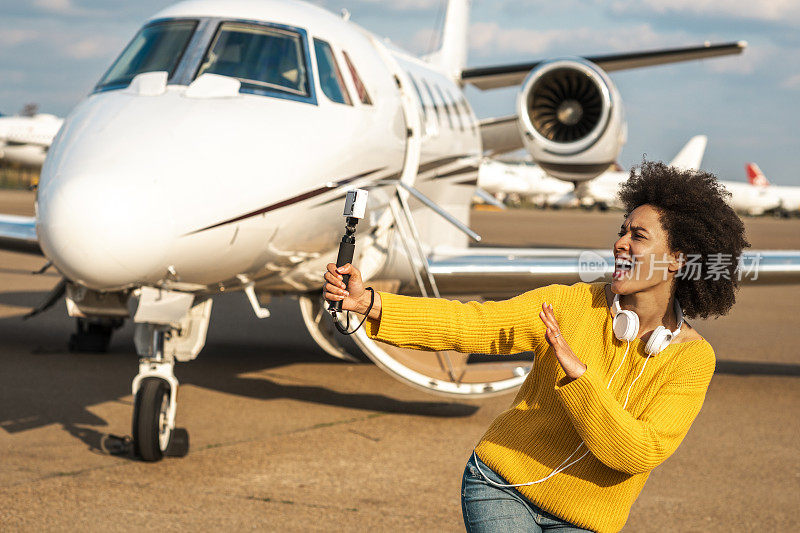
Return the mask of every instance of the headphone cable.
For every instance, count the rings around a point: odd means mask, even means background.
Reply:
[[[526,486],[530,486],[545,481],[556,474],[565,470],[570,466],[576,463],[586,456],[590,452],[588,450],[576,460],[562,467],[562,465],[574,456],[585,442],[581,442],[577,448],[557,467],[548,475],[538,480],[524,483],[514,484],[504,484],[498,483],[488,478],[481,469],[478,463],[478,458],[474,449],[473,454],[475,465],[483,478],[487,482],[491,485],[500,488],[512,488]],[[608,389],[614,378],[624,363],[626,357],[630,346],[630,341],[626,341],[626,349],[621,362],[609,381],[606,388]],[[623,410],[627,406],[628,398],[632,387],[642,374],[647,363],[650,357],[648,356],[639,374],[634,380],[628,390],[625,401],[623,405]]]

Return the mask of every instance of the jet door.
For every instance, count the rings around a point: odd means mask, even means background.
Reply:
[[[372,42],[389,70],[396,78],[399,88],[402,108],[407,130],[406,150],[403,170],[400,180],[412,186],[418,173],[422,144],[422,126],[419,113],[415,103],[412,83],[406,72],[387,48],[377,39],[373,37]]]

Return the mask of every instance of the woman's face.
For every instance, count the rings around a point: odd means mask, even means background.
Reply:
[[[625,220],[620,230],[619,238],[614,244],[615,269],[612,278],[612,292],[623,295],[642,291],[664,283],[671,283],[675,273],[679,268],[678,254],[669,251],[667,234],[661,224],[658,209],[646,204],[635,208]]]

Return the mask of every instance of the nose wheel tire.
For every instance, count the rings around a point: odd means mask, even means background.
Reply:
[[[134,453],[143,460],[151,462],[162,460],[169,446],[173,431],[169,426],[168,415],[170,404],[170,387],[163,379],[155,378],[144,378],[141,383],[135,398],[133,417],[132,430]]]

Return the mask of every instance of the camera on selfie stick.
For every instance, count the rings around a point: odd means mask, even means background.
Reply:
[[[359,220],[364,218],[365,214],[368,194],[367,190],[356,189],[347,192],[343,216],[347,218],[345,232],[340,242],[336,263],[337,268],[352,262],[355,248],[355,231]],[[355,331],[347,331],[349,324],[349,314],[348,318],[348,327],[341,327],[337,319],[337,313],[342,313],[342,300],[330,302],[328,309],[334,320],[334,324],[339,331],[345,334],[351,334],[358,330],[358,326]],[[350,274],[342,274],[345,288],[349,282]],[[372,298],[367,315],[371,309],[374,298],[374,290],[368,288],[372,293]]]

